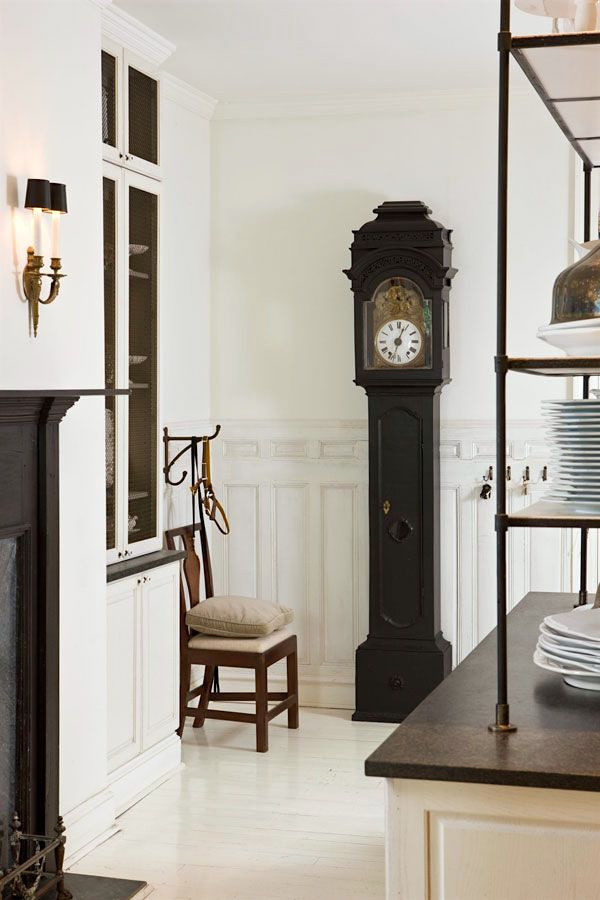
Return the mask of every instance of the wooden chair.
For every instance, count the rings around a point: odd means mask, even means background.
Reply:
[[[214,596],[211,562],[205,526],[203,520],[195,525],[195,531],[199,533],[202,557],[202,566],[195,548],[193,527],[189,525],[165,531],[168,549],[176,549],[176,539],[180,538],[187,553],[180,583],[180,725],[177,733],[181,736],[187,715],[194,718],[193,727],[202,727],[206,718],[256,724],[256,752],[266,752],[268,748],[268,723],[285,710],[288,714],[288,728],[295,729],[299,728],[298,694],[297,637],[285,629],[265,637],[249,638],[223,638],[199,634],[191,631],[185,622],[188,609],[184,580],[190,609],[200,603],[200,580],[203,569],[206,598]],[[255,691],[239,692],[213,692],[212,687],[216,667],[253,668],[255,675]],[[267,675],[269,666],[285,658],[287,665],[287,692],[268,692]],[[211,709],[208,704],[212,701],[255,701],[255,713]],[[192,665],[205,666],[203,684],[190,690]],[[199,700],[196,707],[187,705],[197,696]],[[278,701],[276,705],[269,710],[269,701]]]

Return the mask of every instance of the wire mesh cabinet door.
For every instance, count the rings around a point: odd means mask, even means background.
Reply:
[[[124,240],[124,227],[125,201],[122,169],[105,161],[103,169],[103,271],[105,338],[105,385],[107,389],[128,388],[128,377],[126,362],[128,357],[125,310],[124,306],[126,259]],[[125,396],[105,397],[106,516],[106,538],[107,560],[109,564],[122,558],[127,532],[125,525],[125,485],[123,479],[123,455],[126,445],[125,441],[128,400]]]
[[[154,178],[161,178],[160,159],[160,128],[161,84],[152,65],[125,50],[123,57],[123,123],[125,166],[138,172]]]
[[[158,479],[159,473],[159,283],[160,279],[159,256],[159,240],[160,185],[155,181],[127,171],[124,175],[125,191],[125,229],[128,252],[128,270],[126,278],[126,326],[128,346],[127,362],[129,395],[126,438],[127,450],[126,479],[127,483],[126,542],[127,555],[140,555],[162,547],[161,508]]]
[[[102,155],[104,160],[118,164],[123,161],[123,112],[122,95],[123,49],[113,42],[108,40],[103,40],[101,56],[101,81]]]
[[[160,130],[161,84],[153,64],[138,57],[108,39],[104,39],[102,46],[101,67],[102,153],[105,160],[156,179],[161,178],[160,163]]]

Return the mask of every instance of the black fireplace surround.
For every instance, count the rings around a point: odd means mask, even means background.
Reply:
[[[0,391],[0,827],[3,851],[0,869],[6,864],[8,824],[16,808],[27,832],[51,836],[58,817],[59,783],[59,422],[82,395],[105,396],[105,390]],[[118,890],[114,881],[103,890],[101,883],[109,880],[74,876],[78,880],[76,897],[132,897],[145,883],[123,882]]]
[[[0,789],[0,818],[4,835],[12,813],[17,809],[27,831],[42,834],[51,833],[58,816],[58,709],[59,571],[58,426],[65,413],[78,400],[78,393],[5,391],[0,393]]]

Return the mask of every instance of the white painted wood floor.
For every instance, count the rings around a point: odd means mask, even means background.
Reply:
[[[207,721],[203,729],[186,728],[183,741],[185,767],[117,820],[123,830],[78,862],[72,871],[144,879],[153,886],[151,900],[361,900],[384,897],[384,798],[382,781],[363,776],[364,759],[393,730],[393,726],[352,722],[350,711],[301,708],[299,731],[287,730],[285,713],[269,725],[270,750],[266,755],[254,752],[254,728],[247,724]]]

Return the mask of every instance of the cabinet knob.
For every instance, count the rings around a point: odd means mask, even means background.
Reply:
[[[391,505],[390,501],[386,499],[383,503],[382,507],[384,514],[385,515],[386,515],[390,512],[391,506]]]

